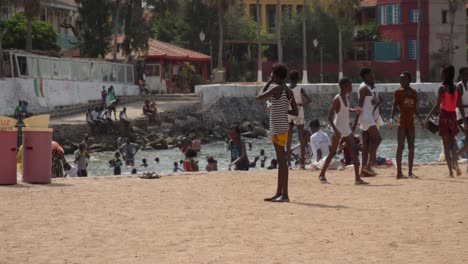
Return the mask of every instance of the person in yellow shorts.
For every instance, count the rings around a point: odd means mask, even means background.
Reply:
[[[263,88],[256,99],[259,101],[263,101],[271,99],[270,118],[270,129],[271,141],[274,146],[278,163],[278,185],[276,193],[273,197],[264,199],[265,201],[278,202],[289,202],[288,187],[288,176],[289,170],[287,164],[287,155],[285,147],[288,137],[289,124],[288,119],[288,114],[294,116],[298,116],[298,110],[293,93],[289,87],[284,83],[288,73],[288,70],[286,66],[282,64],[277,64],[273,66],[271,78]]]

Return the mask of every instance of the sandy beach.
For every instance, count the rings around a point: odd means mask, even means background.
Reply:
[[[368,179],[370,186],[353,186],[352,171],[330,171],[328,175],[331,185],[320,185],[317,180],[318,172],[292,171],[290,177],[290,189],[291,203],[284,204],[264,202],[263,198],[273,195],[276,185],[276,171],[204,173],[164,176],[160,179],[146,180],[135,177],[106,177],[55,179],[51,185],[37,185],[23,184],[0,188],[0,263],[240,263],[468,263],[468,176],[449,179],[446,166],[436,165],[417,166],[415,172],[421,180],[395,180],[395,169],[379,169],[380,176]]]

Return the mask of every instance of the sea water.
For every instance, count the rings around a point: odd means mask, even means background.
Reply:
[[[134,167],[130,167],[122,166],[122,175],[129,175],[133,168],[137,169],[138,175],[144,172],[171,173],[173,168],[173,163],[184,159],[184,155],[179,149],[162,150],[139,151],[136,155]],[[431,133],[427,130],[416,128],[415,155],[415,163],[431,162],[438,160],[441,150],[441,144],[440,137]],[[200,171],[205,171],[206,161],[206,156],[213,156],[218,162],[218,170],[223,171],[227,171],[230,160],[230,153],[226,148],[226,144],[222,141],[215,142],[203,145],[201,152],[198,156]],[[89,162],[88,170],[89,176],[108,175],[113,175],[113,168],[110,168],[108,161],[113,158],[114,152],[101,152],[99,153],[91,153],[91,158]],[[386,127],[381,127],[380,132],[383,139],[378,151],[378,156],[388,159],[395,160],[397,145],[397,128],[390,130]],[[246,139],[245,137],[244,142],[253,144],[250,151],[247,144],[247,154],[250,161],[254,160],[255,156],[259,156],[260,150],[264,148],[267,158],[266,167],[269,166],[271,159],[276,158],[274,149],[268,138],[256,139]],[[146,159],[149,167],[141,167],[141,159]],[[298,143],[296,131],[293,135],[293,146]],[[403,155],[403,162],[407,161],[407,146]],[[67,155],[66,158],[69,162],[73,162],[73,155]],[[251,168],[251,170],[257,170],[262,169],[258,160],[256,168]],[[331,136],[331,129],[327,128],[323,130]],[[154,161],[157,156],[160,160],[159,164]],[[180,164],[178,168],[183,168]]]

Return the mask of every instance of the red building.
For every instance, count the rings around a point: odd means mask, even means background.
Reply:
[[[421,0],[421,14],[418,13],[418,0],[366,0],[361,3],[361,7],[357,16],[361,25],[374,21],[377,25],[377,31],[382,41],[373,43],[373,62],[377,64],[383,63],[387,65],[385,75],[394,76],[406,69],[416,76],[417,38],[418,19],[420,19],[420,56],[421,60],[420,67],[422,81],[428,81],[435,78],[437,65],[440,64],[435,55],[447,48],[450,29],[449,21],[448,2],[441,0]],[[454,33],[454,52],[452,60],[457,68],[466,64],[466,53],[464,48],[466,41],[466,11],[464,6],[455,14]]]

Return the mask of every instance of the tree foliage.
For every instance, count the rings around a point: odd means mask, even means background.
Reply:
[[[151,32],[148,20],[143,13],[142,0],[127,0],[125,7],[126,14],[125,15],[125,25],[124,29],[125,38],[122,44],[124,54],[129,55],[134,51],[139,52],[148,50],[148,41],[151,36]]]
[[[109,49],[110,39],[112,33],[111,18],[110,9],[111,11],[111,4],[109,0],[75,0],[76,3],[80,4],[78,10],[80,17],[78,23],[81,33],[79,46],[81,51],[81,56],[94,58],[101,57],[105,57]]]
[[[4,22],[5,32],[2,39],[4,48],[25,49],[26,44],[27,19],[24,13],[19,13]],[[37,50],[51,50],[58,51],[61,49],[57,44],[57,35],[53,29],[51,24],[37,19],[32,19],[32,49]]]

